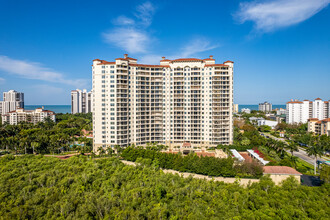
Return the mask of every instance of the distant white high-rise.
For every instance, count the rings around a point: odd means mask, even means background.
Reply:
[[[271,112],[272,110],[272,104],[267,102],[263,102],[265,103],[260,103],[259,106],[259,111],[266,112]]]
[[[7,92],[3,92],[3,101],[0,101],[0,114],[5,114],[11,111],[13,111],[17,109],[18,108],[24,108],[24,93],[15,91],[16,90],[11,90]]]
[[[86,89],[81,90],[77,89],[71,91],[71,110],[72,114],[79,113],[87,113],[92,112],[92,91],[89,92],[88,93]]]
[[[291,124],[296,123],[307,123],[308,119],[315,118],[322,120],[330,117],[329,101],[323,101],[319,98],[318,98],[313,101],[306,100],[302,101],[294,100],[287,102],[286,117],[286,122]]]

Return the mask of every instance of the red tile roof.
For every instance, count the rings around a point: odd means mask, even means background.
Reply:
[[[323,100],[321,98],[317,98],[314,100]]]
[[[172,60],[172,62],[178,62],[193,61],[204,61],[202,59],[194,58],[182,58],[178,59]]]
[[[211,157],[215,157],[215,153],[209,152],[196,152],[196,155],[200,157],[202,156],[205,157],[206,156]]]
[[[229,60],[223,63],[231,62],[229,63],[235,63],[233,61],[229,61]]]
[[[134,66],[149,67],[161,67],[159,68],[166,67],[170,67],[167,65],[155,65],[141,64],[130,64],[130,66]]]
[[[278,174],[295,175],[302,175],[301,173],[297,171],[293,168],[285,166],[264,166],[264,174]]]
[[[287,103],[287,104],[291,103],[296,104],[294,103],[299,103],[300,104],[304,102],[298,101],[290,101],[288,102]]]
[[[307,120],[309,121],[318,121],[318,118],[311,118],[309,119]]]
[[[222,64],[208,64],[204,66],[206,67],[219,66],[223,66],[228,67],[228,65]]]
[[[111,64],[115,64],[115,62],[109,62],[105,61],[97,65],[104,65]]]

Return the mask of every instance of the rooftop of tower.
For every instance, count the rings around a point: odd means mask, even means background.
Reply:
[[[209,57],[209,58],[202,59],[196,58],[184,58],[172,59],[172,60],[164,58],[163,56],[161,61],[160,59],[160,65],[141,64],[137,64],[137,59],[129,57],[128,58],[128,54],[124,54],[124,58],[117,58],[114,60],[119,60],[128,61],[130,65],[142,66],[155,67],[168,67],[169,64],[177,63],[182,62],[193,62],[204,63],[206,67],[217,66],[230,66],[226,64],[229,63],[235,63],[232,61],[228,60],[221,64],[215,64],[215,60],[211,54]],[[116,64],[116,62],[109,62],[104,60],[96,59],[92,60],[95,61],[99,61],[100,63],[96,65],[99,65]]]

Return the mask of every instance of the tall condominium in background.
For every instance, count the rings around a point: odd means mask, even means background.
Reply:
[[[330,117],[330,110],[329,101],[322,101],[322,99],[318,98],[313,101],[306,100],[302,101],[294,100],[287,102],[286,106],[286,122],[291,124],[296,123],[305,123],[309,120],[307,119],[315,118],[321,120],[325,119]]]
[[[88,93],[86,89],[81,90],[77,89],[71,91],[71,112],[72,114],[79,113],[87,113],[92,112],[92,91],[89,92]]]
[[[263,102],[265,103],[259,103],[259,111],[266,112],[271,112],[272,110],[272,104],[267,102]]]
[[[24,108],[24,93],[15,91],[16,90],[11,90],[7,92],[3,92],[3,101],[0,101],[0,114],[5,114],[11,111],[13,111],[17,109],[18,108]]]
[[[163,58],[158,65],[137,64],[137,60],[129,57],[125,53],[124,58],[117,58],[113,63],[97,59],[93,61],[93,116],[94,152],[100,147],[112,147],[116,145],[125,146],[132,144],[139,145],[144,145],[151,142],[157,142],[167,145],[171,148],[180,146],[187,141],[194,147],[209,147],[221,144],[233,144],[233,61],[227,61],[222,64],[216,64],[212,56],[206,59],[186,58],[171,60]]]

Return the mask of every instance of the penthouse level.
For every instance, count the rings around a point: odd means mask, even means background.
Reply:
[[[233,118],[232,114],[233,98],[233,61],[227,61],[217,65],[212,55],[208,59],[184,58],[170,60],[163,57],[159,65],[138,64],[136,59],[130,58],[126,53],[123,58],[117,58],[113,62],[97,59],[93,60],[92,70],[93,74],[93,112],[94,150],[97,151],[99,147],[114,147],[115,145],[126,146],[131,144],[142,145],[152,142],[157,142],[173,147],[179,147],[185,142],[191,143],[192,147],[209,147],[221,144],[231,144],[233,140]]]

